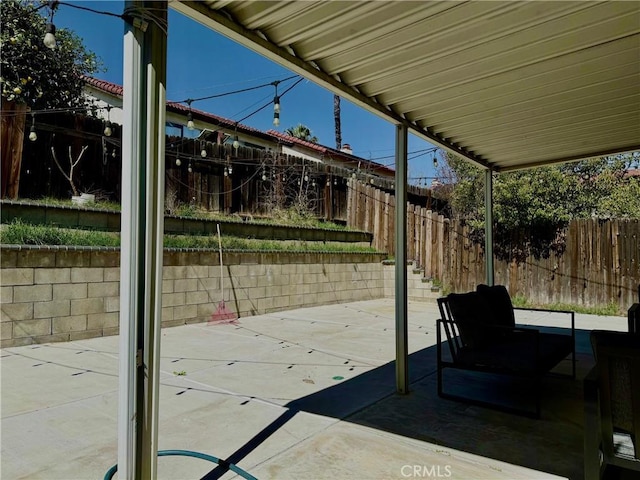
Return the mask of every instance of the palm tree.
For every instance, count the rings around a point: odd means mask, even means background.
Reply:
[[[340,96],[335,94],[334,95],[334,117],[335,131],[336,149],[340,150],[342,146],[341,127],[341,121],[340,117],[341,113],[340,100]]]
[[[298,124],[297,126],[286,129],[285,132],[288,135],[307,141],[314,143],[318,143],[318,138],[315,136],[313,136],[311,130],[303,124]]]

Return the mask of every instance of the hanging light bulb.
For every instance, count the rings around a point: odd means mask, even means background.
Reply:
[[[204,142],[202,142],[201,146],[201,150],[200,154],[202,158],[206,158],[207,156],[206,146]]]
[[[337,178],[334,178],[334,186],[337,186]]]
[[[233,169],[232,165],[229,165],[228,170],[229,175],[232,175],[233,171]]]
[[[54,14],[59,2],[58,0],[49,0],[45,3],[49,10],[49,21],[46,26],[45,33],[43,40],[45,46],[50,49],[56,49],[56,39],[55,35],[56,29],[55,25],[53,24]],[[45,6],[44,2],[41,6]]]
[[[262,176],[262,181],[266,181],[267,177],[266,173],[263,169]]]
[[[116,158],[116,151],[115,147],[112,151],[112,157],[115,158]]]
[[[192,100],[188,98],[187,102],[189,109],[189,111],[187,115],[187,128],[190,130],[194,130],[195,127],[192,114],[191,107]]]
[[[229,174],[228,169],[226,166],[224,169],[224,175],[226,178]]]
[[[433,162],[434,168],[437,168],[438,166],[438,160],[436,156],[435,155],[434,153]]]
[[[315,189],[316,185],[316,181],[314,178],[312,181],[312,187],[314,187]]]
[[[304,181],[307,182],[309,181],[309,176],[307,175],[304,176]]]
[[[110,137],[112,134],[112,125],[110,121],[110,112],[111,106],[107,106],[107,120],[105,124],[105,127],[103,132],[105,136]]]
[[[275,93],[273,102],[274,106],[274,112],[273,125],[277,127],[278,126],[280,125],[280,98],[278,94],[278,85],[281,81],[275,81],[271,84],[273,84],[275,88]]]
[[[188,172],[191,173],[192,173],[193,170],[192,167],[191,163],[189,163],[188,168]]]
[[[179,157],[177,157],[175,162],[177,167],[181,166],[181,162],[182,163]]]
[[[35,127],[35,118],[32,114],[32,124],[30,128],[30,132],[28,137],[31,142],[35,142],[37,139],[37,133]]]
[[[280,97],[276,94],[274,98],[274,113],[280,113]],[[277,86],[276,88],[276,93],[277,91]]]
[[[46,47],[50,49],[56,49],[56,39],[55,34],[56,28],[53,23],[47,23],[44,37],[43,42]]]
[[[237,150],[239,148],[240,144],[237,135],[235,135],[233,143],[233,148]]]

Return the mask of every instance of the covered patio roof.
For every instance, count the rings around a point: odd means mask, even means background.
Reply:
[[[636,2],[490,2],[410,1],[394,2],[292,1],[173,1],[168,4],[173,8],[378,115],[396,124],[395,333],[396,392],[405,394],[409,391],[406,213],[408,130],[485,168],[485,248],[487,283],[493,284],[492,231],[492,173],[640,150],[640,4]],[[132,21],[125,27],[124,46],[123,147],[122,258],[120,312],[120,357],[119,470],[121,478],[155,478],[157,466],[159,361],[162,278],[163,189],[167,15],[165,2],[127,0],[124,14]]]
[[[169,6],[394,123],[403,124],[420,137],[496,172],[640,150],[640,5],[636,2],[481,2],[423,1],[382,2],[346,1],[172,1]]]

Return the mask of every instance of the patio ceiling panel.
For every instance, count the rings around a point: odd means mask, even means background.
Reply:
[[[532,115],[565,114],[565,116],[573,115],[571,109],[580,108],[599,111],[604,108],[612,108],[620,104],[622,99],[626,99],[624,103],[633,105],[633,98],[639,95],[636,86],[638,81],[637,74],[628,75],[629,69],[624,65],[588,76],[597,83],[586,85],[579,79],[570,79],[564,80],[562,76],[555,77],[561,80],[541,87],[532,87],[525,91],[513,93],[509,92],[501,96],[485,100],[479,98],[459,107],[438,109],[431,117],[433,128],[444,129],[452,127],[465,128],[466,133],[477,123],[488,125],[508,124],[522,116],[533,121]],[[626,95],[618,91],[613,100],[604,88],[610,89],[630,89]],[[571,95],[567,94],[567,88],[573,84],[573,91]]]
[[[634,37],[628,37],[617,43],[608,43],[578,52],[569,59],[558,57],[545,62],[541,65],[534,65],[504,73],[498,82],[492,77],[481,79],[459,79],[459,83],[455,85],[458,94],[455,98],[451,97],[447,88],[433,89],[429,90],[429,104],[409,112],[414,118],[422,119],[432,111],[444,112],[480,102],[485,102],[484,96],[497,100],[504,96],[511,95],[518,101],[525,96],[534,97],[540,94],[536,89],[545,88],[547,94],[568,89],[566,82],[574,83],[584,77],[608,71],[619,66],[626,73],[635,69],[636,75],[640,68],[638,61],[638,40]],[[406,104],[399,102],[395,106],[403,111],[413,107],[414,103],[410,101]],[[599,59],[603,56],[608,56],[610,65],[603,65]],[[502,99],[503,103],[508,103],[509,99]]]
[[[504,73],[534,65],[590,47],[584,43],[586,37],[592,45],[605,43],[627,35],[638,29],[638,19],[632,13],[592,8],[574,12],[573,16],[589,18],[596,15],[600,22],[573,29],[564,17],[533,25],[523,25],[524,29],[502,31],[500,37],[496,34],[490,41],[470,42],[465,28],[459,33],[459,38],[448,39],[447,43],[452,50],[451,40],[460,40],[462,44],[454,44],[453,52],[445,56],[431,55],[421,64],[413,60],[419,52],[412,49],[401,53],[387,69],[388,74],[366,81],[367,92],[373,96],[389,91],[392,95],[380,98],[390,105],[409,97],[414,90],[422,88],[432,74],[445,77],[434,82],[443,89],[462,81],[474,81],[493,76],[498,82]],[[344,80],[356,84],[364,83],[350,76],[344,76]],[[395,60],[403,57],[409,57],[401,66]],[[437,51],[428,42],[424,47]],[[501,26],[502,17],[494,21]],[[485,28],[492,29],[492,25],[487,22]],[[550,29],[556,33],[550,36]],[[564,25],[566,29],[557,28]]]
[[[175,0],[171,7],[234,39],[394,123],[405,125],[415,134],[482,165],[499,171],[592,157],[640,149],[640,2],[485,2],[411,1],[395,2],[287,1],[218,1],[196,2]]]

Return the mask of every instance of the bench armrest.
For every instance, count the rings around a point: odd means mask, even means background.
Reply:
[[[573,311],[559,310],[555,310],[540,308],[518,307],[514,307],[514,310],[533,311],[551,313],[559,313],[566,314],[570,315],[571,319],[571,326],[572,336],[575,336],[575,312]]]
[[[542,312],[559,313],[572,314],[576,313],[574,311],[558,310],[540,308],[524,307],[514,307],[514,310],[539,311]]]

